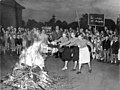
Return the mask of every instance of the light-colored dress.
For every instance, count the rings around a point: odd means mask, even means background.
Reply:
[[[25,42],[27,41],[23,39],[22,44],[23,47],[26,47],[27,42]]]
[[[88,63],[90,62],[90,52],[87,46],[88,44],[92,47],[93,47],[92,44],[87,41],[88,40],[83,39],[81,40],[77,39],[74,43],[75,44],[79,47],[79,61],[78,62],[79,64]]]
[[[12,51],[15,51],[15,39],[13,38],[11,38],[11,47]]]

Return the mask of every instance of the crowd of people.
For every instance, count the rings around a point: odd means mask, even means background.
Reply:
[[[47,29],[42,28],[42,30],[37,29],[39,28],[34,28],[31,30],[27,28],[19,28],[17,29],[11,26],[7,28],[0,27],[1,29],[0,34],[0,54],[5,54],[10,53],[10,55],[14,55],[15,54],[20,55],[22,49],[29,47],[33,43],[34,39],[32,36],[32,32],[36,30],[37,30],[42,33],[41,36],[42,38],[42,35],[49,39],[45,42],[48,44],[53,43],[53,41],[60,43],[60,42],[64,43],[71,40],[74,36],[77,37],[80,35],[86,40],[88,40],[93,46],[93,51],[90,46],[91,45],[87,45],[91,53],[92,59],[102,62],[110,63],[114,64],[118,64],[119,62],[118,58],[119,60],[120,46],[119,37],[115,31],[111,30],[110,30],[106,27],[102,30],[99,31],[94,28],[92,29],[90,26],[88,29],[78,28],[75,30],[71,28],[67,29],[59,28],[59,26],[56,26],[55,30],[50,30],[52,29],[45,30]],[[60,52],[56,53],[57,58],[59,56],[61,56],[61,52],[63,52],[63,50],[59,49],[59,51]],[[70,52],[74,51],[71,47]],[[71,52],[71,56],[68,57],[72,57],[72,53]],[[77,52],[79,51],[75,51],[75,53]],[[65,48],[66,50],[68,49],[66,48]],[[70,50],[66,51],[69,52],[69,51]],[[63,56],[66,57],[66,55]],[[66,58],[69,59],[71,58]],[[64,38],[65,36],[65,40]],[[69,45],[68,47],[70,47]],[[66,59],[65,57],[64,59]]]

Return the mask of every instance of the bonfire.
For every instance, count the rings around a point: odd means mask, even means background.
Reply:
[[[15,88],[15,90],[19,89],[22,90],[47,90],[45,89],[52,90],[49,88],[53,88],[52,87],[55,82],[47,73],[44,69],[45,66],[44,65],[45,57],[43,56],[47,55],[45,54],[49,52],[53,53],[57,52],[57,49],[48,47],[45,43],[44,44],[42,40],[38,41],[37,39],[31,46],[23,50],[22,51],[20,56],[19,57],[19,62],[17,62],[13,69],[13,72],[10,74],[8,74],[3,82],[4,85],[10,86],[14,88]]]

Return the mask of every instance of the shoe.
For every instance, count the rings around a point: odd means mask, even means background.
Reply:
[[[76,71],[76,69],[72,69],[71,71]]]
[[[62,67],[62,70],[66,70],[67,68],[68,67],[64,67],[63,69]]]
[[[75,74],[81,74],[81,71],[79,71]]]
[[[91,70],[90,68],[88,72],[91,73],[92,72],[92,68]]]
[[[111,61],[111,65],[112,64],[115,62]]]

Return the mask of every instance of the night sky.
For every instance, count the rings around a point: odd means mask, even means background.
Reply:
[[[110,18],[114,20],[116,23],[116,19],[118,15],[119,13],[120,15],[120,0],[16,0],[16,1],[27,9],[23,10],[23,18],[26,22],[29,19],[36,19],[34,20],[43,22],[47,21],[51,18],[53,14],[56,15],[56,19],[65,20],[69,22],[71,22],[75,20],[76,16],[75,11],[76,13],[76,9],[80,18],[81,14],[88,13],[96,13],[105,14],[106,19],[107,18]]]

